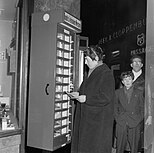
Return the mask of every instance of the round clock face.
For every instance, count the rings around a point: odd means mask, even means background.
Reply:
[[[43,15],[43,19],[44,21],[48,21],[50,17],[50,15],[46,13],[46,14]]]

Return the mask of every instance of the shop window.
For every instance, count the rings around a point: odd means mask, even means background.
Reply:
[[[19,128],[19,111],[20,101],[17,92],[18,94],[18,86],[20,86],[20,65],[17,63],[20,63],[20,59],[19,55],[20,51],[19,46],[19,41],[16,40],[19,38],[18,32],[19,33],[20,26],[19,17],[19,9],[16,5],[17,0],[13,0],[9,1],[2,1],[2,3],[0,6],[0,58],[0,132],[6,131],[15,130]]]

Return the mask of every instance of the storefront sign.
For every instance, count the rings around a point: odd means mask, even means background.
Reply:
[[[131,55],[133,56],[134,55],[141,54],[145,53],[146,49],[143,47],[144,48],[139,48],[132,50],[131,51]]]
[[[146,51],[145,47],[142,46],[145,44],[145,34],[143,33],[139,34],[138,34],[136,38],[136,44],[140,47],[142,48],[138,48],[131,50],[131,55],[140,54],[146,53],[144,52]]]
[[[143,46],[145,42],[145,38],[144,33],[140,33],[142,34],[137,35],[137,45],[139,46]]]
[[[73,16],[66,12],[64,14],[64,21],[75,27],[80,30],[81,30],[81,21]]]
[[[142,20],[138,20],[138,21],[127,26],[113,33],[112,34],[102,38],[102,39],[99,40],[99,44],[103,44],[108,42],[114,39],[116,39],[124,35],[134,31],[144,26],[145,26],[146,22],[145,24],[145,19],[140,19]]]
[[[130,51],[131,53],[131,55],[142,54],[146,52],[148,53],[149,52],[154,52],[154,47],[145,47],[147,48],[141,47],[143,48],[138,48]]]

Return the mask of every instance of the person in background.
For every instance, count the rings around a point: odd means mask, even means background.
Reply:
[[[77,100],[76,104],[74,120],[71,148],[71,153],[111,153],[112,149],[112,133],[113,129],[114,109],[115,89],[115,85],[114,78],[111,71],[107,65],[103,61],[104,54],[104,50],[98,46],[89,46],[85,51],[85,63],[89,68],[88,75],[84,79],[80,87],[79,92],[75,92],[69,93],[71,98]]]
[[[133,82],[134,76],[134,75],[131,71],[128,71],[121,73],[121,79],[124,86],[123,87],[116,90],[115,112],[116,128],[117,148],[116,153],[124,153],[127,143],[128,141],[131,153],[137,153],[138,151],[138,147],[140,136],[140,129],[141,131],[140,124],[144,117],[144,99],[142,91],[134,86]]]
[[[145,74],[142,69],[143,67],[143,58],[142,60],[141,56],[137,55],[135,55],[129,60],[131,60],[131,64],[129,65],[132,67],[132,71],[134,75],[134,79],[133,82],[134,86],[137,86],[135,87],[143,91],[143,95],[145,98]],[[144,147],[144,119],[141,124],[141,134],[138,151],[143,151]]]
[[[132,67],[132,71],[134,75],[133,83],[134,85],[135,86],[139,89],[143,91],[143,95],[144,94],[145,86],[145,75],[142,69],[143,65],[143,61],[141,57],[139,55],[135,55],[131,58],[131,62],[130,66]]]

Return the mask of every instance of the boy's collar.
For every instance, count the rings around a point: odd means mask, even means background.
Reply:
[[[133,70],[131,71],[135,74],[133,75],[137,74],[135,75],[139,74],[137,75],[142,74],[142,68],[140,71],[136,72]]]
[[[135,86],[133,85],[129,88],[128,89],[125,85],[124,88],[125,90],[129,90],[133,88]]]

